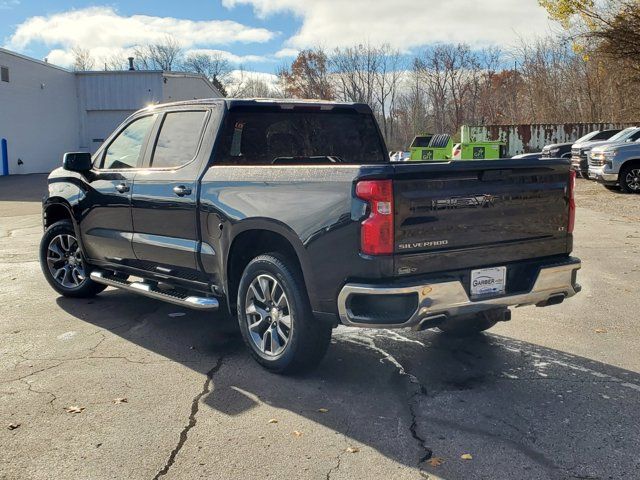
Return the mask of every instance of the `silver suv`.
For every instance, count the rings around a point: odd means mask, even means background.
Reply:
[[[635,142],[600,146],[592,149],[589,161],[589,178],[593,179],[609,188],[613,188],[618,184],[621,190],[627,193],[640,193],[640,140]]]

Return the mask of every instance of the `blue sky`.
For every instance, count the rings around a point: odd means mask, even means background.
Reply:
[[[273,72],[282,64],[290,61],[300,49],[321,45],[329,49],[365,42],[376,44],[388,43],[408,54],[438,42],[466,42],[477,48],[492,45],[507,46],[516,42],[518,38],[544,34],[550,26],[545,13],[535,0],[331,0],[140,0],[124,2],[114,1],[109,2],[57,0],[0,0],[0,46],[37,58],[48,57],[50,61],[64,66],[70,63],[72,47],[80,46],[89,50],[98,58],[127,54],[135,45],[147,43],[167,35],[175,37],[186,50],[214,50],[223,52],[234,65],[261,72]]]

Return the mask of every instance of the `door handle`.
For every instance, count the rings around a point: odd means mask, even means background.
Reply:
[[[120,183],[122,184],[119,184],[115,187],[118,192],[120,193],[124,193],[129,192],[130,189],[128,185],[124,183]]]
[[[181,186],[174,186],[173,190],[176,195],[181,197],[186,195],[190,195],[192,193],[192,189],[183,185],[179,185]]]

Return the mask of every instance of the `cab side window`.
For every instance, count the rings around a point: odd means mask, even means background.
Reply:
[[[156,119],[157,115],[151,115],[137,119],[127,126],[111,143],[106,149],[102,166],[103,169],[119,169],[134,168],[140,165],[142,160],[141,156],[143,147],[146,141],[148,135]]]
[[[163,121],[153,155],[151,163],[151,168],[169,168],[178,167],[186,164],[193,160],[196,155],[200,141],[206,116],[206,111],[185,111],[183,112],[173,112],[167,113]]]

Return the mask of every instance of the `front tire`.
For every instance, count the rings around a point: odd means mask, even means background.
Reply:
[[[619,182],[621,190],[626,193],[640,193],[640,164],[632,164],[630,165],[626,165],[621,169],[619,178]]]
[[[237,302],[238,321],[243,338],[253,357],[264,367],[274,372],[285,374],[307,371],[317,366],[325,354],[331,339],[331,326],[315,319],[312,313],[301,272],[295,263],[285,256],[277,253],[271,253],[256,257],[246,267],[240,281]]]
[[[68,220],[62,220],[51,225],[45,232],[41,240],[39,252],[41,269],[47,281],[53,289],[62,295],[68,297],[84,298],[91,297],[104,290],[107,286],[96,283],[89,278],[88,266],[82,252],[72,223]]]

